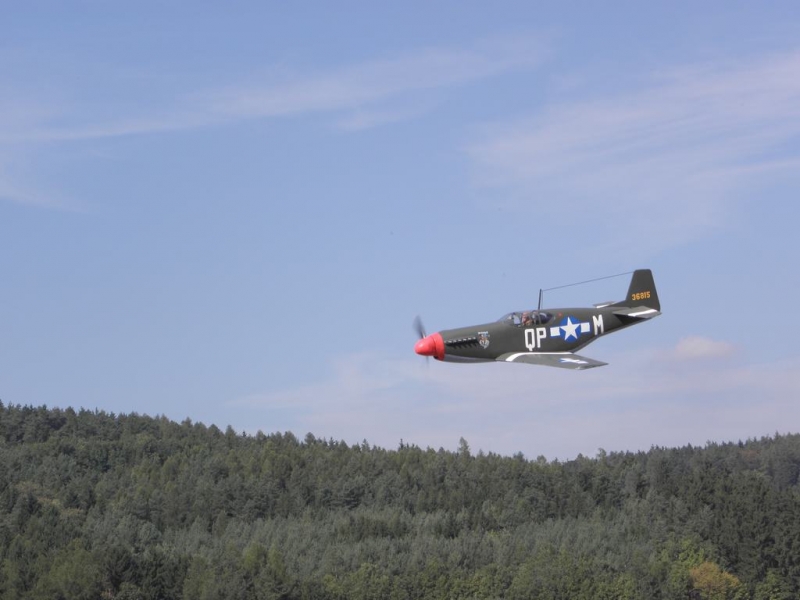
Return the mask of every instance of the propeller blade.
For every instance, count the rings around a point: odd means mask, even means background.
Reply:
[[[421,340],[427,336],[424,326],[420,317],[416,316],[414,320],[414,329],[418,335]]]
[[[417,315],[414,320],[413,325],[415,331],[420,339],[424,339],[427,336],[425,328],[419,315]],[[429,367],[429,356],[425,356],[426,367],[426,371]]]

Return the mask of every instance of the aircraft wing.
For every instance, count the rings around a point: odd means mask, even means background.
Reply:
[[[509,353],[501,355],[497,360],[501,361],[532,364],[578,370],[582,370],[606,365],[607,363],[578,355],[569,352],[553,353],[522,352],[520,353]]]

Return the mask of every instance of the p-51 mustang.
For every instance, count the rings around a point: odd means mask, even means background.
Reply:
[[[661,314],[660,305],[651,270],[634,270],[625,300],[599,304],[591,308],[564,308],[540,309],[509,313],[496,322],[447,330],[426,336],[419,319],[416,324],[421,339],[416,343],[415,352],[420,355],[450,362],[478,362],[501,361],[533,364],[581,370],[608,364],[573,353],[603,335],[648,320]]]

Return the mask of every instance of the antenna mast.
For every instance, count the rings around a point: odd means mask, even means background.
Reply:
[[[540,289],[539,294],[539,308],[536,310],[540,311],[542,306],[543,298],[543,292],[566,288],[585,284],[607,279],[609,279],[631,274],[633,271],[622,273],[601,277],[579,282],[558,286],[544,289]]]

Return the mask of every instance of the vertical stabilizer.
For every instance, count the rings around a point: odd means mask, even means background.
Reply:
[[[626,298],[614,305],[624,307],[643,306],[660,311],[660,305],[652,273],[650,269],[641,269],[634,271]]]

